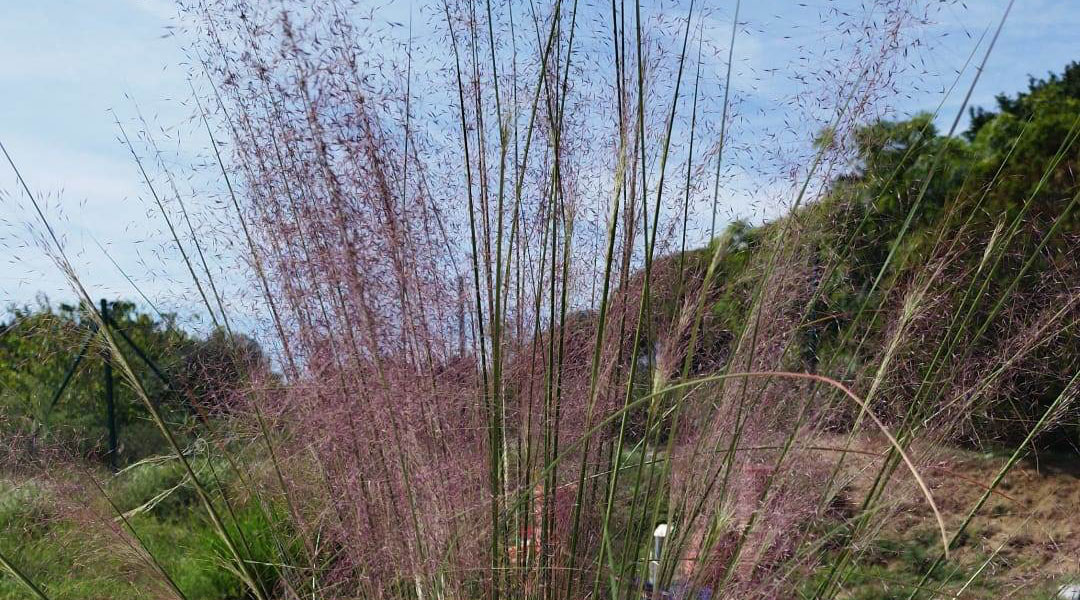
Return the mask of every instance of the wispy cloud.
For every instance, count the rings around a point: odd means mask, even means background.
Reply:
[[[182,41],[169,35],[177,11],[170,0],[128,0],[104,3],[87,0],[60,3],[10,2],[0,23],[0,79],[0,133],[37,190],[50,193],[61,226],[91,286],[127,296],[135,295],[110,262],[95,249],[99,240],[124,267],[147,276],[143,280],[150,293],[175,290],[167,240],[146,201],[143,183],[125,148],[118,144],[111,108],[125,120],[135,115],[129,94],[152,121],[173,125],[187,119],[189,109],[180,103],[189,94]],[[1018,2],[972,101],[989,105],[996,93],[1024,88],[1028,74],[1041,76],[1080,56],[1080,12],[1068,3],[1041,0]],[[830,7],[860,6],[852,2],[808,2],[800,9],[780,4],[743,2],[745,24],[736,45],[733,87],[746,98],[780,98],[795,91],[789,77],[770,74],[788,69],[798,60],[801,44],[830,44],[830,32],[801,25],[799,15]],[[979,35],[999,19],[1007,0],[945,4],[937,13],[933,44],[923,59],[925,88],[895,102],[899,114],[932,107],[941,99],[933,94],[954,77]],[[64,288],[63,278],[33,256],[13,262],[22,242],[8,240],[0,246],[0,259],[8,271],[0,281],[0,302],[26,302],[40,289],[55,294]],[[730,8],[725,4],[706,17],[704,32],[715,49],[726,49],[730,24]],[[27,217],[15,208],[14,177],[6,169],[0,170],[0,213],[9,224]],[[730,218],[760,215],[761,208],[730,198]],[[783,118],[780,105],[773,106],[763,118],[752,103],[743,108],[743,119]],[[180,154],[205,141],[182,138],[169,141]],[[715,86],[724,74],[715,68],[703,72],[703,85]],[[683,2],[664,2],[662,8],[681,18],[687,8]],[[958,108],[958,95],[945,104],[945,113],[951,117]],[[407,11],[395,4],[394,20],[407,21]],[[721,52],[709,62],[717,68],[727,56]],[[0,236],[19,230],[10,226]],[[748,182],[746,189],[762,189]]]

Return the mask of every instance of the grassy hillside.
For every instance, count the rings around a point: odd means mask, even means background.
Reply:
[[[782,361],[793,370],[827,373],[853,382],[858,390],[875,389],[880,409],[895,422],[913,417],[912,410],[929,395],[928,383],[933,382],[933,394],[945,405],[964,395],[966,418],[948,437],[967,444],[1009,444],[1019,441],[1080,368],[1080,306],[1076,301],[1080,276],[1080,163],[1080,147],[1075,143],[1080,112],[1080,63],[1071,63],[1062,74],[1030,82],[1029,91],[1014,97],[998,96],[998,111],[973,110],[971,128],[960,137],[941,136],[928,113],[902,122],[880,122],[858,131],[857,168],[835,180],[822,200],[760,227],[734,222],[712,246],[660,262],[673,280],[700,277],[720,245],[709,318],[702,327],[702,351],[715,356],[729,356],[731,340],[738,340],[756,321],[752,293],[774,252],[782,247],[775,283],[785,290],[771,302],[799,304],[809,315]],[[1060,451],[1076,451],[1080,438],[1076,405],[1040,434],[1040,443]],[[661,320],[669,322],[681,307],[676,284],[670,283],[657,294]],[[978,373],[1008,356],[993,381],[971,388]],[[880,379],[874,370],[887,351],[900,357]],[[904,340],[890,340],[899,321],[910,321]]]

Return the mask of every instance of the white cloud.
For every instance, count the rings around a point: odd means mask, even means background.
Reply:
[[[0,25],[0,76],[0,135],[37,191],[65,192],[52,204],[81,269],[93,285],[130,296],[130,287],[96,248],[95,239],[106,245],[115,259],[135,275],[149,275],[139,262],[153,263],[153,275],[143,281],[150,292],[173,293],[182,277],[173,268],[178,261],[167,252],[158,260],[153,253],[165,246],[159,217],[139,198],[145,195],[140,176],[128,153],[115,139],[118,132],[108,109],[116,109],[124,120],[135,113],[125,94],[130,94],[149,118],[169,125],[185,120],[187,109],[179,103],[188,93],[182,41],[165,35],[177,14],[171,0],[127,0],[109,3],[77,0],[63,3],[11,2]],[[746,148],[761,148],[770,143],[753,132],[777,127],[789,113],[776,100],[794,92],[789,76],[801,44],[831,44],[829,33],[803,26],[799,19],[813,17],[813,12],[792,12],[782,3],[743,3],[747,31],[740,31],[736,44],[733,89],[745,98],[767,101],[738,108],[745,121],[731,131]],[[972,100],[975,105],[989,105],[997,92],[1024,89],[1028,73],[1039,77],[1080,56],[1080,13],[1064,2],[1032,0],[1017,3]],[[941,9],[926,53],[926,89],[896,103],[900,112],[931,108],[941,99],[932,89],[955,75],[981,31],[997,22],[1007,0],[974,1]],[[20,224],[33,216],[14,209],[14,179],[4,165],[0,173],[0,214],[0,260],[0,302],[30,300],[38,289],[61,290],[64,280],[26,246]],[[753,205],[754,199],[782,198],[786,192],[743,174],[724,197],[739,216],[775,215],[779,208]],[[703,85],[722,80],[730,27],[730,9],[723,5],[722,10],[706,16],[705,34],[719,53],[710,58]],[[951,120],[963,94],[958,92],[942,111]],[[663,4],[673,14],[685,14],[685,2]],[[182,155],[196,141],[170,141]],[[408,16],[398,3],[393,18],[403,22]],[[769,68],[788,72],[770,76]],[[854,0],[829,5],[860,4]]]

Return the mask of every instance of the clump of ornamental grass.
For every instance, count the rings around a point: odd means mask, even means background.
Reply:
[[[646,586],[726,598],[837,597],[885,520],[918,501],[939,547],[910,596],[967,579],[958,568],[941,580],[942,566],[987,495],[959,522],[945,522],[922,471],[939,445],[974,433],[973,410],[991,396],[1021,389],[1012,375],[1062,345],[1061,326],[1077,322],[1076,294],[1061,277],[1017,290],[1066,213],[1046,217],[1049,227],[1027,230],[1023,212],[1001,221],[988,238],[967,227],[981,207],[962,203],[922,246],[906,237],[949,147],[930,154],[877,264],[859,263],[878,198],[845,198],[842,184],[867,163],[858,154],[862,124],[879,119],[923,44],[918,34],[932,18],[923,2],[885,1],[819,17],[848,36],[836,49],[806,49],[806,87],[781,103],[798,124],[771,131],[755,125],[747,91],[736,88],[744,29],[738,2],[724,11],[692,2],[662,10],[629,3],[595,6],[563,0],[547,5],[444,1],[411,13],[409,23],[346,3],[188,3],[184,21],[195,36],[199,85],[192,106],[209,142],[209,161],[196,168],[214,178],[221,207],[210,229],[197,230],[163,160],[144,164],[139,147],[156,154],[153,142],[124,135],[211,321],[232,334],[240,307],[260,314],[258,335],[274,348],[273,368],[252,371],[232,390],[212,389],[218,412],[202,420],[215,460],[198,469],[121,354],[117,366],[166,439],[192,498],[216,536],[220,559],[252,598],[637,598]],[[789,214],[756,228],[723,227],[720,197],[746,165],[755,165]],[[1061,371],[1059,393],[1027,417],[1017,448],[986,494],[1075,397],[1076,375]],[[204,258],[216,235],[230,238],[244,263],[249,291],[235,300]],[[173,596],[188,594],[115,506],[122,533]],[[44,246],[68,273],[91,318],[100,320],[43,212]],[[3,565],[39,597],[49,597],[50,583],[33,581],[6,552]],[[652,556],[652,531],[660,523],[671,525],[661,553]],[[990,334],[1009,341],[994,351],[965,351]],[[984,65],[1000,26],[968,60]],[[249,512],[269,525],[257,539],[243,525]],[[769,143],[817,135],[812,145]],[[903,159],[886,180],[906,174]],[[1058,154],[1072,151],[1072,132]]]

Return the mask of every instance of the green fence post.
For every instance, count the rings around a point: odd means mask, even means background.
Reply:
[[[103,353],[104,369],[105,399],[107,414],[107,423],[109,438],[109,465],[115,471],[117,467],[117,433],[115,413],[115,406],[111,352],[111,348],[106,347]],[[101,299],[101,314],[104,327],[108,327],[109,320],[108,311],[108,304],[105,299]]]

